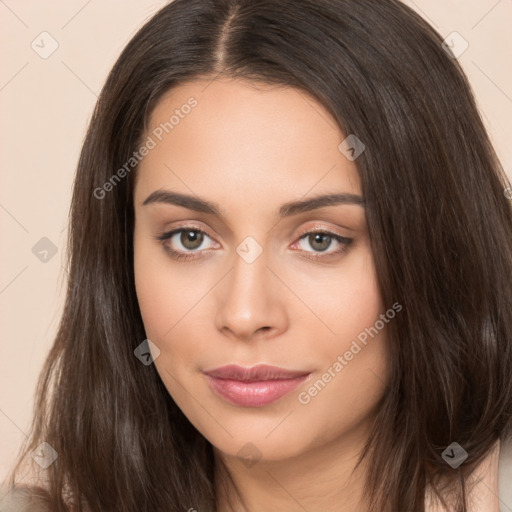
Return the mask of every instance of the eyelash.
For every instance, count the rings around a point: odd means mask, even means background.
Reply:
[[[185,231],[191,231],[203,234],[211,238],[206,232],[194,226],[184,226],[156,235],[155,239],[161,242],[166,252],[174,259],[182,261],[190,260],[194,260],[198,258],[195,254],[204,251],[189,251],[186,253],[173,249],[164,242],[170,239],[176,234]],[[341,247],[324,255],[323,251],[319,256],[304,256],[307,258],[313,260],[321,260],[344,253],[353,241],[353,239],[341,236],[331,231],[323,229],[314,229],[302,233],[298,238],[298,240],[302,240],[312,234],[320,234],[327,235],[341,244]]]

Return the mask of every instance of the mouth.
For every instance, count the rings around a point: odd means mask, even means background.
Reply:
[[[228,365],[214,369],[202,371],[206,376],[211,389],[222,398],[232,404],[247,407],[261,407],[274,402],[291,392],[308,378],[311,372],[298,370],[292,370],[266,365],[257,365],[249,368],[236,365]]]

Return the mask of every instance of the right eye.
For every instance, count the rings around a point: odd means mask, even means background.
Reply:
[[[156,239],[160,241],[168,254],[173,258],[180,260],[186,260],[195,259],[201,256],[196,256],[195,253],[200,253],[206,249],[198,250],[203,244],[205,237],[211,239],[206,232],[195,227],[182,227],[157,235]],[[174,248],[178,245],[178,249]]]

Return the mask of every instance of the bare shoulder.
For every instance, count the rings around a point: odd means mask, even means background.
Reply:
[[[472,479],[474,484],[469,493],[470,512],[500,512],[500,505],[498,483],[499,464],[500,458],[501,444],[499,440],[493,449],[475,471]]]
[[[500,447],[499,466],[498,481],[500,505],[500,511],[504,512],[512,509],[512,489],[511,485],[512,481],[512,439],[502,443]]]
[[[25,486],[19,486],[12,489],[6,489],[3,486],[0,501],[0,512],[51,512],[48,502],[46,492],[41,487]]]
[[[467,499],[468,503],[468,512],[500,512],[500,503],[504,502],[500,498],[499,491],[498,478],[500,462],[501,447],[499,440],[486,457],[475,470],[469,478]],[[425,510],[428,512],[445,512],[445,509],[434,496],[433,493],[427,492],[425,504]],[[448,506],[453,506],[453,503],[449,503]]]

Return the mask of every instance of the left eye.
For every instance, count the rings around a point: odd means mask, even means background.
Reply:
[[[339,246],[338,248],[327,253],[329,255],[343,253],[353,240],[328,231],[311,231],[304,234],[300,237],[298,242],[306,241],[316,252],[325,253],[334,240]],[[316,256],[314,258],[322,257],[322,255]]]
[[[194,259],[198,257],[195,253],[203,252],[200,249],[206,238],[213,240],[204,231],[194,228],[179,228],[156,236],[156,239],[162,242],[165,250],[174,258],[179,260]],[[329,231],[309,231],[300,236],[298,240],[294,245],[301,244],[304,240],[315,250],[309,251],[301,247],[304,252],[309,253],[313,252],[318,254],[306,257],[313,259],[320,259],[344,252],[353,240]],[[331,245],[334,240],[339,246],[336,250],[326,251]],[[178,242],[183,248],[178,250],[172,247]],[[171,243],[165,243],[168,239]]]

